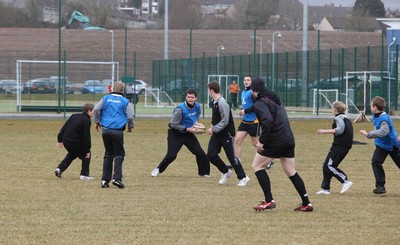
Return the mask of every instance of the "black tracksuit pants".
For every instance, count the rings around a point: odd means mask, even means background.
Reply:
[[[76,158],[82,159],[81,175],[88,176],[89,176],[90,158],[86,158],[86,153],[82,152],[83,147],[82,146],[79,142],[75,142],[63,141],[64,148],[68,151],[67,155],[65,157],[58,166],[57,168],[58,168],[63,172],[65,171]]]
[[[207,155],[211,163],[216,166],[221,173],[227,173],[228,169],[226,165],[223,161],[219,156],[220,152],[222,147],[223,148],[228,159],[231,165],[235,170],[238,179],[246,178],[246,175],[240,161],[235,154],[234,141],[234,137],[228,136],[224,136],[213,134],[210,138],[209,142]]]
[[[335,177],[339,182],[343,183],[348,180],[346,175],[342,170],[338,168],[339,165],[349,152],[350,148],[343,146],[337,145],[333,145],[330,150],[327,156],[323,165],[323,180],[321,184],[321,188],[326,190],[330,190],[330,185],[332,177]]]
[[[385,186],[385,172],[382,166],[387,156],[390,155],[390,156],[397,166],[399,169],[400,167],[400,163],[399,148],[393,148],[393,150],[389,152],[380,147],[377,146],[373,154],[372,163],[372,167],[374,174],[376,182],[375,185],[378,186]]]
[[[104,180],[108,183],[112,179],[118,180],[122,180],[122,167],[125,155],[124,145],[123,130],[105,129],[103,128],[102,134],[103,142],[105,148],[105,152],[103,162],[103,171],[102,180]],[[114,164],[114,175],[113,172],[113,162]]]
[[[165,156],[158,166],[160,173],[164,172],[170,163],[172,163],[176,158],[178,153],[184,144],[188,148],[191,153],[196,156],[196,160],[198,167],[198,175],[210,175],[210,164],[206,154],[202,148],[197,138],[194,134],[188,133],[181,133],[174,129],[169,129],[168,132],[167,143],[168,141],[167,152]]]

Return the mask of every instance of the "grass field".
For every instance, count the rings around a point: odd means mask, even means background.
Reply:
[[[101,135],[92,128],[92,152],[91,175],[97,179],[90,181],[79,181],[80,162],[76,160],[60,179],[55,177],[53,171],[67,151],[56,149],[56,135],[65,120],[2,120],[0,122],[1,148],[0,169],[1,178],[0,244],[398,244],[400,237],[400,172],[390,158],[385,164],[387,183],[387,195],[373,195],[374,181],[370,161],[374,147],[372,140],[368,140],[355,133],[355,140],[369,143],[365,145],[355,145],[341,166],[355,184],[347,193],[339,194],[341,186],[337,180],[332,180],[332,196],[319,196],[314,193],[319,190],[322,177],[322,164],[332,141],[332,135],[315,136],[317,128],[330,128],[331,120],[296,120],[291,122],[297,143],[296,151],[297,169],[304,180],[315,210],[311,213],[298,213],[292,210],[301,202],[290,181],[284,174],[278,160],[269,173],[272,184],[272,189],[277,206],[275,210],[256,213],[251,209],[264,197],[250,166],[255,153],[248,138],[241,158],[246,172],[251,179],[247,187],[242,188],[236,187],[237,179],[233,175],[224,186],[217,185],[220,175],[215,167],[211,165],[211,178],[197,178],[197,167],[191,154],[185,147],[166,171],[155,178],[150,176],[151,170],[156,167],[166,152],[166,132],[168,119],[138,119],[133,133],[125,135],[126,156],[123,169],[126,189],[118,189],[112,185],[109,189],[102,189],[100,185],[103,149]],[[354,124],[356,133],[361,129],[372,130],[371,122]],[[206,149],[209,136],[199,136],[202,146]],[[396,119],[395,124],[400,130],[400,122]]]

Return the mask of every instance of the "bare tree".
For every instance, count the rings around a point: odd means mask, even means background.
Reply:
[[[269,18],[273,15],[277,13],[279,6],[279,0],[240,0],[234,5],[237,11],[237,15],[235,19],[239,22],[241,28],[248,29],[266,29],[268,24]]]
[[[356,1],[353,8],[352,16],[355,17],[385,17],[385,10],[384,5],[381,0],[356,0]]]
[[[203,19],[201,8],[201,4],[200,0],[194,0],[190,1],[184,0],[170,0],[169,25],[171,29],[198,29],[202,27]]]

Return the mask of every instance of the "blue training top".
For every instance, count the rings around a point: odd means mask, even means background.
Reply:
[[[383,112],[377,117],[373,116],[373,124],[375,129],[379,131],[381,123],[384,122],[388,123],[390,132],[384,137],[380,137],[374,138],[375,145],[380,147],[387,151],[392,151],[394,147],[399,148],[400,145],[397,139],[397,132],[393,124],[389,115],[385,112]]]
[[[250,108],[254,105],[254,103],[252,95],[252,89],[242,90],[242,109],[245,109],[243,110]],[[254,111],[249,113],[247,113],[242,116],[242,120],[246,122],[253,123],[258,123],[257,117]]]

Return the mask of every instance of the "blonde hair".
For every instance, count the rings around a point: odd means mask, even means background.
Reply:
[[[125,87],[123,83],[121,81],[117,81],[116,83],[115,81],[113,88],[113,92],[119,93],[123,93],[124,91],[124,87]]]
[[[332,108],[336,109],[338,113],[345,113],[345,112],[347,109],[347,107],[343,102],[339,101],[335,101],[332,106]]]

